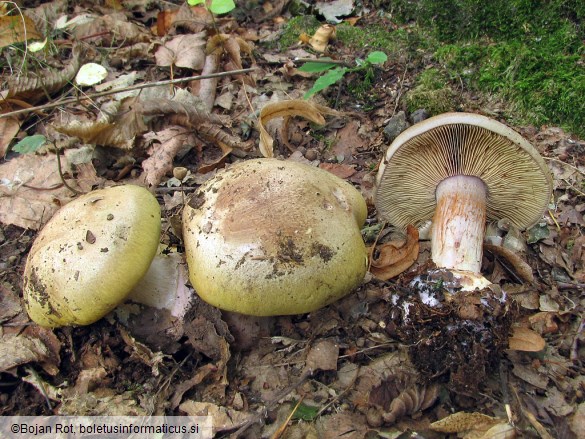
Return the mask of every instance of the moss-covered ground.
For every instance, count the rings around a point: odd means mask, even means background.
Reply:
[[[420,73],[413,88],[406,96],[407,109],[424,106],[432,113],[452,110],[456,107],[455,90],[465,90],[487,96],[495,96],[507,103],[503,109],[508,120],[521,124],[558,125],[582,137],[585,132],[585,3],[581,0],[556,0],[540,1],[518,0],[413,0],[377,1],[367,2],[380,19],[373,24],[337,25],[337,38],[345,45],[354,49],[357,57],[362,57],[370,50],[383,50],[392,58],[415,67]],[[304,16],[291,20],[280,43],[284,45],[292,43],[299,30],[309,33],[319,26],[317,19]]]

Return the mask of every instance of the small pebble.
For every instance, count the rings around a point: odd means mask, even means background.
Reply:
[[[304,154],[306,159],[311,161],[316,160],[317,160],[319,155],[316,149],[312,148],[310,148]]]

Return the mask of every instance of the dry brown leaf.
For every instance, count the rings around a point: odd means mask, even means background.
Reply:
[[[516,274],[524,281],[533,284],[535,281],[531,266],[527,263],[524,260],[520,255],[508,248],[497,245],[489,244],[484,244],[484,249],[502,257],[509,263]]]
[[[10,284],[6,282],[7,283],[0,283],[0,324],[10,320],[22,312],[21,303],[18,294],[14,292],[13,288]]]
[[[502,420],[479,413],[457,412],[431,424],[430,427],[433,431],[444,433],[466,433],[472,431],[477,431],[482,432],[482,435],[494,426],[502,422]]]
[[[211,416],[213,421],[213,432],[219,432],[236,429],[244,424],[255,415],[252,413],[238,411],[211,403],[189,400],[182,403],[179,407],[180,410],[190,416]]]
[[[339,353],[339,345],[331,340],[326,339],[317,341],[310,349],[307,355],[305,366],[305,370],[310,372],[312,374],[319,370],[326,371],[336,371]]]
[[[0,16],[0,48],[2,48],[12,44],[19,43],[33,39],[42,39],[43,37],[37,30],[35,24],[32,19],[26,16],[17,15],[7,16],[9,15]]]
[[[156,139],[161,142],[149,148],[150,157],[143,161],[142,166],[144,170],[143,178],[148,185],[153,186],[158,186],[166,174],[171,172],[173,168],[173,161],[178,152],[187,141],[193,142],[193,139],[189,139],[190,134],[186,128],[180,127],[170,127],[156,134]]]
[[[189,68],[195,70],[199,70],[203,68],[205,57],[204,47],[205,45],[205,32],[196,34],[182,35],[177,36],[163,45],[159,47],[155,53],[156,64],[159,66],[169,66],[174,65],[178,67]]]
[[[144,133],[147,129],[143,119],[142,108],[139,104],[138,98],[132,97],[120,101],[109,101],[103,105],[99,114],[99,118],[95,121],[91,121],[69,120],[54,126],[56,130],[67,135],[80,138],[87,144],[116,147],[124,149],[131,149],[134,145],[134,140],[136,136]]]
[[[340,178],[345,179],[355,174],[356,172],[355,167],[351,165],[348,165],[336,163],[320,163],[319,166],[322,169],[326,170]]]
[[[0,157],[4,157],[6,153],[10,144],[20,130],[20,125],[17,119],[13,117],[0,118]]]
[[[316,124],[321,125],[325,124],[325,120],[323,114],[328,114],[325,110],[331,110],[326,107],[317,105],[304,100],[289,100],[279,102],[266,104],[262,109],[260,113],[259,123],[260,139],[259,147],[260,151],[264,157],[273,157],[273,145],[274,141],[264,126],[271,120],[280,117],[287,117],[300,116],[305,118]]]
[[[181,6],[175,9],[162,11],[158,13],[156,27],[156,34],[161,37],[167,34],[175,27],[180,27],[185,29],[192,33],[197,33],[202,31],[209,25],[213,24],[213,18],[210,12],[205,7],[199,6],[190,6],[184,1]]]
[[[136,394],[135,390],[127,391],[121,394],[117,391],[111,388],[105,387],[102,380],[101,385],[93,391],[86,394],[79,394],[74,386],[66,389],[60,389],[65,396],[55,411],[55,414],[64,415],[89,416],[147,416],[153,413],[140,406],[136,398]],[[91,372],[91,377],[84,377],[87,379],[93,379],[100,375],[98,370]]]
[[[70,30],[77,41],[87,41],[90,37],[91,44],[95,46],[114,46],[119,47],[120,45],[127,46],[139,43],[151,42],[152,38],[152,34],[145,28],[133,22],[129,22],[125,12],[119,12],[100,16],[87,16],[85,21],[76,25]]]
[[[194,376],[177,384],[173,395],[169,402],[172,410],[176,409],[180,404],[184,394],[188,391],[194,387],[198,385],[212,373],[216,371],[217,368],[212,364],[206,364],[198,369]]]
[[[512,335],[509,339],[509,349],[513,350],[531,352],[540,352],[545,348],[546,342],[540,335],[531,329],[521,326],[512,327]]]
[[[41,362],[47,358],[49,351],[42,341],[37,338],[31,337],[24,335],[17,336],[5,335],[0,340],[0,372],[3,372],[14,367],[31,362]]]
[[[325,52],[328,44],[331,39],[335,39],[336,34],[336,30],[335,26],[328,24],[324,24],[318,28],[314,35],[310,38],[309,43],[313,49],[319,52]]]
[[[417,260],[419,250],[418,233],[418,229],[412,226],[408,226],[406,240],[388,242],[376,247],[375,251],[380,255],[376,258],[372,257],[370,271],[375,277],[381,280],[387,280],[400,274],[413,264]]]
[[[56,156],[52,154],[44,156],[37,156],[30,154],[18,156],[0,165],[0,174],[3,178],[0,182],[0,222],[7,224],[13,224],[23,228],[37,230],[48,221],[60,206],[65,204],[72,199],[73,193],[63,186],[58,170]],[[81,191],[89,191],[93,185],[99,184],[104,180],[96,176],[94,170],[93,180],[86,171],[83,181],[67,178],[68,184]],[[67,150],[61,159],[63,171],[66,175],[72,175],[73,167],[67,157],[75,154],[77,150]]]
[[[206,78],[198,81],[198,87],[197,94],[204,104],[207,111],[211,111],[214,104],[217,90],[218,78],[214,77],[212,78]],[[221,48],[205,56],[205,61],[201,75],[209,75],[217,72],[219,68],[221,57]]]

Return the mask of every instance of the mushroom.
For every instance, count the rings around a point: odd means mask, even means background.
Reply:
[[[423,121],[402,132],[391,144],[377,173],[375,203],[380,217],[397,226],[420,225],[432,218],[431,243],[431,257],[437,267],[446,268],[479,281],[468,287],[485,286],[487,281],[481,277],[482,248],[486,219],[495,220],[506,218],[519,229],[527,228],[540,220],[550,200],[552,188],[552,180],[549,170],[541,157],[528,141],[507,126],[484,116],[467,113],[446,113]]]
[[[312,311],[331,303],[352,291],[363,281],[367,267],[367,253],[359,228],[366,221],[367,209],[363,197],[353,186],[328,172],[308,165],[274,159],[253,159],[233,165],[205,183],[185,207],[183,217],[183,236],[191,283],[201,298],[217,308],[249,315],[266,316],[298,314]]]
[[[32,320],[42,326],[51,327],[70,325],[88,325],[100,319],[126,298],[133,287],[147,271],[156,252],[160,238],[160,209],[156,198],[146,189],[138,186],[124,185],[94,191],[79,197],[61,208],[39,233],[29,253],[25,267],[23,292],[25,307]]]

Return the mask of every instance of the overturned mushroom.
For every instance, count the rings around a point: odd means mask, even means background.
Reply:
[[[51,327],[70,325],[88,325],[100,319],[125,299],[133,287],[147,271],[156,252],[160,237],[160,209],[156,198],[145,188],[128,185],[97,190],[81,196],[60,209],[39,233],[29,253],[25,269],[23,293],[26,309],[32,320],[42,326]]]
[[[185,207],[183,218],[183,234],[191,282],[200,296],[209,303],[223,309],[256,316],[295,314],[313,311],[332,302],[349,293],[363,281],[367,265],[366,249],[359,230],[367,215],[365,202],[359,192],[348,183],[325,171],[307,165],[270,159],[254,159],[230,167],[204,184]]]
[[[504,124],[480,115],[465,113],[447,113],[426,120],[409,128],[399,135],[390,146],[380,167],[377,178],[376,205],[380,216],[396,226],[419,225],[432,218],[431,245],[432,260],[439,267],[450,269],[455,272],[471,273],[472,283],[469,287],[486,286],[479,274],[481,270],[482,248],[486,218],[492,220],[508,218],[513,225],[521,229],[531,226],[541,218],[550,199],[552,188],[552,178],[544,161],[528,141]]]

